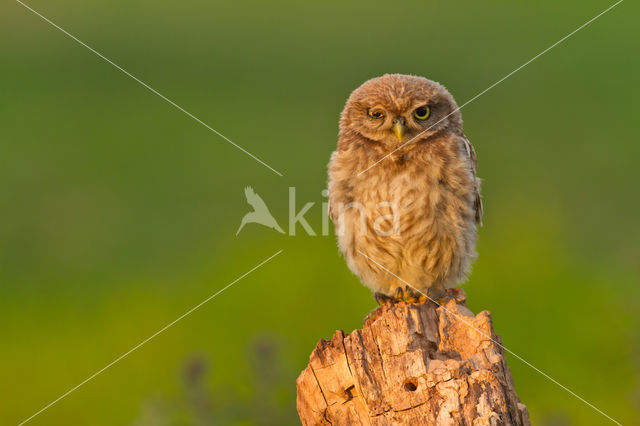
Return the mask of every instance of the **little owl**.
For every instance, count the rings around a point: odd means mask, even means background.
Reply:
[[[432,298],[442,297],[447,290],[464,281],[476,256],[475,247],[477,231],[482,215],[479,180],[476,176],[476,156],[472,146],[463,133],[461,116],[452,95],[441,85],[425,78],[398,74],[388,74],[365,82],[351,94],[341,115],[337,150],[332,154],[329,165],[329,210],[338,235],[338,244],[351,270],[379,297],[418,297],[405,284]]]

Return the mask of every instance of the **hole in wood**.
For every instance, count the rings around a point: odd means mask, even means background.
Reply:
[[[355,388],[355,386],[353,385],[351,386],[345,390],[345,396],[347,397],[347,401],[344,402],[347,402],[353,399],[354,397],[353,392]]]
[[[413,379],[407,379],[404,383],[404,390],[406,391],[413,392],[417,390],[417,381]]]

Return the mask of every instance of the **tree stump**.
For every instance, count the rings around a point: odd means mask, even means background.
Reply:
[[[303,425],[475,425],[530,425],[528,412],[517,396],[510,371],[506,363],[500,337],[494,333],[490,313],[485,310],[476,316],[466,307],[464,291],[457,289],[449,291],[450,300],[441,306],[429,301],[422,303],[388,303],[381,306],[365,322],[363,328],[346,335],[339,329],[330,341],[320,340],[310,357],[310,363],[297,379],[297,409]]]

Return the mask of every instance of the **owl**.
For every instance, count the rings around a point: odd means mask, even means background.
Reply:
[[[451,94],[440,84],[422,77],[397,74],[388,74],[365,82],[350,95],[341,114],[337,149],[332,155],[328,166],[329,214],[335,225],[339,247],[350,269],[373,291],[376,298],[417,298],[420,293],[436,299],[465,280],[476,257],[475,243],[482,216],[480,181],[476,174],[476,157],[473,147],[463,133],[461,115]]]

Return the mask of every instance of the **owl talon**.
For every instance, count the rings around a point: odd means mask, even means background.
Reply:
[[[424,298],[422,294],[408,285],[404,287],[397,287],[394,293],[394,296],[389,299],[394,303],[398,303],[402,302],[407,303],[422,303],[428,299]]]
[[[393,302],[393,298],[386,295],[382,293],[375,292],[373,296],[376,301],[378,305],[381,305]]]
[[[405,302],[407,301],[407,297],[403,288],[401,287],[397,287],[394,294],[393,300],[397,303],[401,302]]]
[[[405,294],[405,299],[408,303],[412,303],[417,304],[423,303],[429,298],[426,298],[424,294],[418,290],[412,287],[407,285],[404,290]]]

